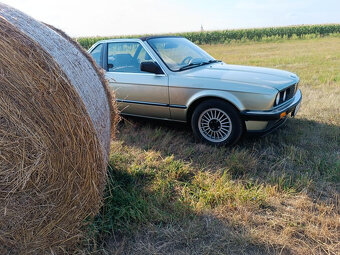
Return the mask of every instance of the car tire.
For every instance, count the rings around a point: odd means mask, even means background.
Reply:
[[[223,145],[228,146],[234,145],[241,137],[243,132],[243,123],[241,119],[238,111],[229,103],[222,100],[214,99],[210,99],[199,104],[195,109],[192,115],[191,120],[191,125],[195,138],[202,142],[212,145],[219,146]]]

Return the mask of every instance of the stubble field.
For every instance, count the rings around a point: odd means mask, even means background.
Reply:
[[[340,254],[340,208],[339,193],[340,169],[340,37],[327,37],[304,40],[285,40],[278,42],[256,42],[216,45],[200,45],[213,56],[227,63],[270,67],[292,71],[301,77],[300,85],[303,95],[303,102],[297,117],[289,120],[283,128],[265,137],[246,137],[234,148],[215,148],[194,142],[190,129],[184,125],[127,118],[119,124],[118,133],[112,145],[109,172],[109,182],[106,189],[105,202],[101,212],[90,226],[89,252],[108,254]]]

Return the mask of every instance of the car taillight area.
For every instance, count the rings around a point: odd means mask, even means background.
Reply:
[[[298,87],[298,83],[296,83],[281,91],[278,94],[275,101],[275,105],[273,106],[276,106],[285,102],[289,100],[294,96],[296,92]]]

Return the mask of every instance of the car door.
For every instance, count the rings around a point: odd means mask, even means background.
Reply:
[[[140,69],[140,63],[144,61],[154,61],[140,42],[108,42],[104,58],[104,62],[106,62],[106,78],[108,79],[110,87],[115,91],[119,109],[122,114],[134,115],[159,118],[170,118],[168,87],[168,76],[165,74],[157,75],[152,73],[142,72]]]

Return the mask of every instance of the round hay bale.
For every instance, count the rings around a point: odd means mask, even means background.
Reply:
[[[0,254],[18,254],[73,253],[81,239],[85,219],[94,215],[98,212],[105,183],[107,161],[110,147],[110,134],[113,129],[116,110],[104,78],[91,59],[79,46],[63,33],[37,21],[19,11],[0,3],[0,216]]]

